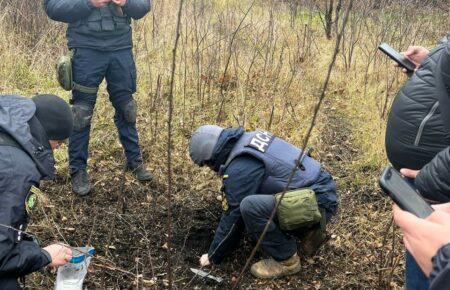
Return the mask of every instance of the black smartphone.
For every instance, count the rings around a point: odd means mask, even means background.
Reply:
[[[380,178],[379,182],[380,186],[383,190],[400,208],[413,214],[420,218],[426,218],[434,211],[430,204],[425,201],[417,190],[410,184],[405,179],[398,171],[393,168],[389,166],[383,172]]]
[[[402,67],[404,68],[410,73],[414,72],[416,65],[410,61],[406,58],[400,53],[386,43],[383,43],[378,46],[379,51],[380,50],[388,56]]]

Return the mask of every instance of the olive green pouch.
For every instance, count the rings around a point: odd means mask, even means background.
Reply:
[[[88,87],[80,85],[74,82],[73,81],[72,69],[73,51],[69,51],[68,55],[61,56],[58,61],[56,69],[57,71],[57,78],[60,85],[63,89],[67,91],[76,90],[85,93],[92,94],[96,94],[98,90],[98,87]]]
[[[302,188],[286,192],[277,210],[277,215],[280,228],[286,231],[294,230],[301,227],[306,227],[321,221],[322,217],[317,202],[314,191],[308,188]],[[278,204],[282,196],[282,192],[275,195]]]

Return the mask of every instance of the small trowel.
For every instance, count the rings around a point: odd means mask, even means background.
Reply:
[[[195,274],[203,278],[207,278],[214,281],[219,284],[222,284],[223,282],[223,278],[212,276],[214,275],[211,275],[207,272],[200,270],[201,269],[190,268],[191,271]]]

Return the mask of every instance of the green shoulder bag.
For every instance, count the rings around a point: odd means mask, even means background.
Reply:
[[[281,199],[282,192],[275,195],[278,204],[280,203],[277,211],[277,215],[280,228],[285,231],[294,230],[301,227],[305,227],[320,222],[322,218],[315,195],[314,191],[308,188],[302,188],[286,192],[282,200]]]

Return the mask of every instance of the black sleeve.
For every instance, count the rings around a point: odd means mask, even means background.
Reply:
[[[450,198],[450,147],[448,147],[442,151],[435,156],[432,160],[421,169],[415,181],[415,183],[419,191],[426,197],[433,200],[441,202],[448,202]]]
[[[124,12],[129,16],[134,19],[137,20],[143,17],[150,11],[151,7],[151,5],[150,0],[127,0],[127,1],[123,8]]]
[[[53,20],[61,22],[70,23],[75,22],[84,18],[88,17],[94,8],[89,0],[45,0],[44,4],[44,8],[48,16]]]
[[[34,241],[21,241],[15,245],[11,243],[11,241],[7,236],[3,235],[4,231],[0,231],[0,247],[2,248],[1,252],[0,277],[21,277],[31,273],[37,271],[46,266],[51,262],[51,258],[47,252],[39,247]],[[10,232],[8,236],[12,236]],[[7,253],[6,250],[10,250]]]
[[[38,244],[32,241],[27,241],[23,235],[19,241],[17,230],[21,223],[25,227],[27,216],[25,206],[25,202],[29,191],[32,185],[36,185],[41,177],[36,167],[29,157],[22,151],[18,149],[4,146],[0,153],[0,278],[7,277],[20,277],[43,268],[51,262],[48,253],[41,249]]]
[[[237,158],[230,163],[224,175],[224,181],[223,188],[228,204],[228,209],[222,216],[213,241],[208,252],[208,256],[211,262],[215,264],[219,263],[231,252],[238,246],[244,227],[240,209],[240,202],[247,196],[257,194],[260,185],[263,181],[265,174],[264,164],[258,160],[249,156],[244,156]]]
[[[432,260],[433,264],[433,268],[430,277],[430,290],[450,289],[450,243],[440,249],[436,255]]]
[[[446,97],[450,96],[450,42],[449,39],[446,43],[446,47],[444,52],[440,60],[440,69],[442,77],[442,79],[447,89],[448,96]],[[450,34],[446,37],[450,39]]]

